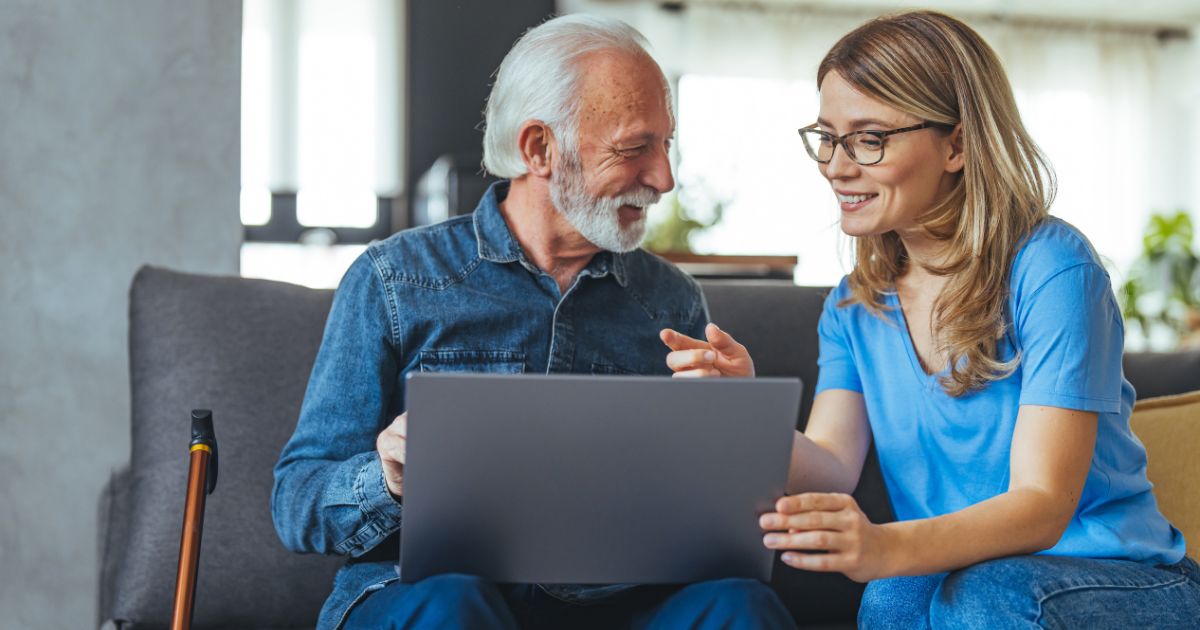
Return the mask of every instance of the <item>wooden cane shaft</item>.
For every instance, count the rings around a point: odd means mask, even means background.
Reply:
[[[171,626],[172,630],[188,630],[191,626],[206,496],[206,485],[208,465],[211,454],[207,446],[201,445],[194,445],[191,452],[185,508],[179,556],[175,595]]]

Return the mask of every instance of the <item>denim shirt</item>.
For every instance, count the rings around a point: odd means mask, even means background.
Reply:
[[[699,337],[708,320],[707,307],[698,285],[674,266],[642,250],[621,254],[603,252],[596,255],[563,293],[553,278],[529,262],[498,208],[509,189],[505,181],[488,189],[473,215],[454,218],[436,225],[407,230],[370,246],[350,267],[336,292],[295,431],[275,465],[272,516],[280,539],[291,551],[349,556],[320,615],[319,628],[339,627],[349,609],[369,593],[397,579],[397,537],[402,525],[402,506],[388,492],[375,446],[376,436],[406,409],[403,379],[409,371],[453,371],[519,373],[669,374],[658,332],[666,326]],[[575,595],[585,600],[587,589],[580,586]],[[616,589],[598,587],[594,596]]]

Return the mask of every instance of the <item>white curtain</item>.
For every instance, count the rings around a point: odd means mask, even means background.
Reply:
[[[872,16],[760,5],[691,5],[679,12],[662,11],[653,3],[569,0],[559,3],[563,12],[598,12],[626,20],[644,33],[668,75],[679,78],[679,181],[728,202],[722,222],[692,242],[701,251],[729,254],[798,254],[796,281],[803,284],[832,284],[848,267],[845,244],[836,225],[837,211],[828,187],[804,152],[795,130],[816,120],[818,100],[814,79],[817,64],[834,41]],[[1081,228],[1107,262],[1117,283],[1141,247],[1140,235],[1150,212],[1187,209],[1195,213],[1200,199],[1200,161],[1194,157],[1200,117],[1195,46],[1187,41],[1160,41],[1153,33],[1127,29],[1091,29],[1080,26],[1043,27],[965,18],[996,50],[1006,65],[1026,125],[1048,156],[1058,175],[1059,193],[1052,212]]]
[[[270,192],[298,192],[298,219],[303,225],[369,227],[376,219],[376,196],[395,196],[402,187],[398,128],[403,116],[400,102],[402,33],[399,27],[404,5],[401,0],[243,0],[242,159],[243,219],[246,224],[261,224],[269,218]]]

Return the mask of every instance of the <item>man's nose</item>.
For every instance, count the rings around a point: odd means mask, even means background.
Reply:
[[[646,168],[641,172],[640,183],[655,190],[661,194],[665,194],[673,189],[675,185],[670,163],[668,150],[664,148],[655,152]]]

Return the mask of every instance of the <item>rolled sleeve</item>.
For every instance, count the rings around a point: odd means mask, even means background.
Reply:
[[[339,542],[335,548],[338,553],[354,557],[360,556],[376,546],[392,533],[400,529],[402,506],[388,491],[379,458],[373,452],[359,457],[363,462],[354,479],[352,490],[353,497],[360,511],[367,516],[353,534]]]
[[[355,555],[364,553],[400,527],[401,507],[388,493],[375,447],[376,436],[391,422],[398,410],[392,409],[398,373],[393,315],[383,279],[368,250],[351,266],[336,293],[294,434],[285,446],[275,467],[275,483],[272,499],[272,516],[281,541],[293,551]]]

